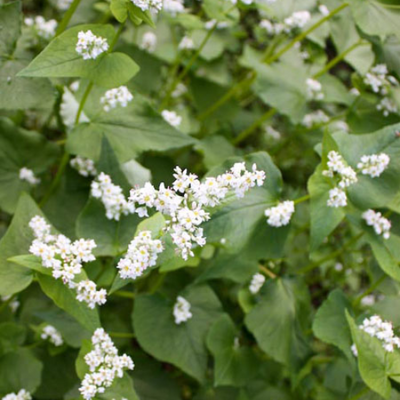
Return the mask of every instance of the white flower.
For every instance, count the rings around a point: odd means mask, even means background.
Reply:
[[[179,49],[182,50],[192,50],[195,48],[195,44],[192,38],[188,37],[189,36],[184,36],[181,40],[178,46]]]
[[[362,216],[363,218],[366,222],[368,226],[372,226],[374,229],[377,235],[382,235],[385,239],[389,239],[390,235],[391,223],[389,220],[382,216],[383,215],[379,212],[375,212],[375,211],[371,209],[365,212],[364,212]]]
[[[314,126],[323,124],[328,122],[329,121],[329,117],[321,110],[316,110],[315,112],[305,115],[301,124],[308,128],[312,128]]]
[[[249,289],[252,294],[256,294],[258,293],[265,282],[265,276],[259,273],[257,273],[253,275],[249,288]]]
[[[82,283],[75,281],[76,277],[81,273],[83,268],[82,263],[90,262],[96,260],[92,252],[97,244],[92,240],[79,239],[73,242],[63,235],[51,235],[51,228],[42,217],[36,216],[31,219],[29,225],[33,232],[35,237],[29,249],[30,253],[41,258],[42,266],[52,270],[52,276],[56,279],[61,279],[65,285],[72,289],[77,289],[77,299],[88,303],[89,307],[93,308],[95,304],[105,304],[105,290],[98,291],[94,299],[87,297],[82,297],[82,289],[79,285]],[[92,281],[92,286],[97,287]]]
[[[186,86],[182,83],[180,82],[176,87],[174,90],[171,94],[172,97],[174,98],[178,98],[182,96],[183,95],[188,92],[188,90]]]
[[[184,5],[182,0],[164,0],[163,9],[163,11],[168,13],[172,15],[172,16],[176,16],[177,14],[182,13],[185,11]]]
[[[128,103],[133,100],[133,96],[130,92],[126,86],[120,86],[120,87],[108,90],[102,98],[101,96],[100,102],[104,105],[103,109],[107,112],[119,106],[123,107],[127,107]]]
[[[134,364],[131,358],[125,354],[118,357],[118,351],[109,335],[105,332],[103,328],[99,328],[94,333],[91,340],[92,342],[93,350],[86,354],[84,358],[86,364],[89,368],[90,372],[85,375],[79,390],[82,396],[86,400],[90,400],[98,394],[104,393],[106,389],[113,385],[113,381],[117,378],[122,378],[125,370],[134,370]]]
[[[105,289],[97,290],[97,285],[93,281],[85,280],[80,282],[76,285],[77,295],[77,299],[78,301],[87,303],[89,308],[94,309],[96,305],[102,305],[106,303],[106,297],[107,293]]]
[[[298,28],[303,28],[309,21],[311,19],[311,15],[310,12],[306,11],[299,11],[295,12],[289,17],[284,20],[285,25],[289,28],[285,29],[288,31]]]
[[[275,207],[270,208],[265,210],[265,214],[268,218],[267,222],[270,226],[277,227],[281,227],[289,224],[293,213],[295,212],[295,207],[293,201],[285,201],[280,203]]]
[[[265,132],[268,137],[269,138],[270,138],[277,141],[281,139],[281,133],[275,129],[271,126],[270,125],[265,128]]]
[[[61,334],[55,327],[50,325],[46,325],[43,329],[41,334],[41,338],[44,340],[49,340],[53,345],[57,347],[62,346],[64,342]]]
[[[163,246],[160,240],[153,240],[150,231],[141,231],[130,243],[127,254],[120,260],[117,266],[119,270],[119,274],[122,279],[135,279],[142,275],[148,268],[156,265],[158,254],[164,250]]]
[[[382,320],[380,316],[375,315],[370,318],[366,318],[363,322],[358,328],[362,330],[372,337],[379,339],[382,343],[382,347],[389,352],[393,352],[395,347],[400,348],[400,338],[394,335],[393,327],[391,323]]]
[[[229,23],[224,21],[218,22],[214,19],[213,20],[207,21],[204,26],[206,28],[204,29],[210,30],[214,28],[215,24],[217,24],[216,27],[218,29],[224,29],[228,27],[229,25]]]
[[[307,92],[307,96],[309,100],[321,100],[324,98],[324,94],[322,92],[322,86],[320,82],[316,80],[309,78],[306,80]]]
[[[192,318],[193,315],[190,311],[191,306],[189,302],[184,298],[182,296],[178,296],[175,304],[173,310],[173,315],[175,319],[175,323],[178,325],[185,322]]]
[[[182,117],[177,114],[176,112],[167,110],[163,110],[161,114],[165,121],[169,123],[171,126],[175,127],[179,127],[182,121]]]
[[[126,215],[134,213],[135,209],[128,203],[124,195],[121,187],[112,183],[111,177],[101,172],[91,184],[91,193],[92,197],[97,198],[101,200],[106,210],[106,217],[109,219],[119,220],[122,214]]]
[[[73,1],[74,0],[58,0],[57,3],[57,8],[62,11],[64,11],[68,10]]]
[[[12,313],[16,313],[16,312],[20,305],[20,302],[16,299],[14,299],[9,302],[9,308],[10,308]],[[1,296],[1,300],[2,302],[6,302],[10,300],[12,296],[10,295],[6,295],[8,296]]]
[[[24,167],[20,169],[19,174],[19,179],[25,181],[26,181],[31,185],[36,185],[40,183],[40,179],[36,177],[33,171],[25,167]]]
[[[358,352],[357,348],[355,344],[354,343],[351,347],[351,350],[354,356],[354,357],[358,357]]]
[[[97,171],[95,167],[94,162],[93,160],[84,158],[79,156],[76,157],[70,160],[70,166],[77,170],[79,174],[85,177],[91,176],[95,176],[97,175]]]
[[[149,31],[149,32],[144,33],[140,46],[141,49],[146,50],[150,53],[152,53],[155,51],[157,44],[157,37],[155,33]]]
[[[31,400],[32,398],[29,392],[28,393],[25,389],[21,389],[18,393],[12,393],[7,395],[2,398],[2,400]]]
[[[49,40],[55,36],[56,30],[58,25],[56,20],[52,19],[47,21],[41,16],[37,16],[34,18],[26,18],[24,22],[27,26],[32,27],[38,36],[46,40]]]
[[[362,174],[371,176],[373,178],[378,177],[385,171],[388,166],[390,162],[390,157],[384,153],[379,154],[367,155],[362,156],[360,162],[357,166],[361,171]]]
[[[330,15],[329,14],[330,12],[327,6],[322,4],[320,5],[319,5],[318,9],[320,13],[324,16]]]
[[[157,12],[163,9],[163,0],[131,0],[133,4],[139,8],[143,11],[147,11],[149,10]]]
[[[76,46],[76,52],[82,56],[84,60],[96,59],[99,55],[109,50],[109,46],[107,42],[107,39],[100,37],[94,35],[91,30],[85,32],[81,31],[78,34],[78,40]]]
[[[329,198],[327,202],[327,206],[336,208],[340,207],[345,207],[347,204],[347,199],[346,192],[343,190],[338,188],[334,188],[329,191]]]
[[[367,307],[369,307],[375,304],[376,300],[375,295],[371,294],[366,296],[361,299],[361,305]]]
[[[384,97],[384,98],[380,100],[379,104],[376,106],[377,110],[382,111],[384,116],[387,117],[392,113],[397,113],[398,111],[398,109],[396,104],[393,100],[388,97]]]

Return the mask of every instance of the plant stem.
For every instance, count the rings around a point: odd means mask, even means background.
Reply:
[[[349,6],[349,3],[344,3],[338,7],[329,13],[329,14],[322,18],[308,29],[304,31],[295,37],[292,41],[282,48],[279,52],[275,54],[266,61],[269,64],[279,59],[282,55],[288,51],[298,42],[304,39],[312,32],[318,28],[331,18],[342,10]]]
[[[80,118],[87,100],[92,89],[94,84],[90,81],[86,89],[80,102],[78,110],[76,116],[75,121],[75,125],[76,127],[79,123]]]
[[[276,279],[277,277],[277,275],[271,271],[271,270],[266,267],[262,265],[259,265],[259,267],[260,271],[264,273],[266,275],[272,279]]]
[[[81,1],[82,0],[74,0],[64,15],[56,31],[56,37],[63,33],[67,27],[72,17],[75,12]]]
[[[167,92],[165,97],[161,104],[160,109],[164,109],[168,104],[172,93],[180,82],[185,78],[187,74],[198,58],[201,52],[216,29],[218,22],[216,21],[211,29],[210,29],[197,50],[193,55],[181,73],[175,78]]]
[[[341,247],[341,248],[334,252],[330,254],[315,262],[313,262],[302,268],[297,271],[299,274],[303,274],[311,271],[319,266],[325,262],[337,257],[341,255],[346,250],[358,241],[364,234],[364,232],[360,232],[360,233],[352,238]]]
[[[298,42],[302,40],[310,33],[321,26],[325,22],[332,18],[335,15],[345,8],[349,6],[348,2],[341,5],[308,29],[297,36],[277,53],[264,61],[268,64],[270,64],[275,61],[288,51]],[[197,117],[201,121],[208,117],[208,116],[212,114],[234,96],[237,91],[243,86],[250,85],[255,79],[257,75],[254,71],[249,76],[240,81],[233,87],[222,97],[215,103]]]
[[[123,298],[134,299],[135,297],[135,293],[127,291],[123,291],[121,290],[113,293],[113,295]]]
[[[296,205],[309,200],[311,196],[308,194],[304,196],[293,201],[295,205]]]
[[[388,277],[384,274],[363,293],[359,296],[352,302],[352,306],[355,307],[356,307],[361,303],[362,299],[370,294],[376,289],[380,286],[380,284]]]
[[[313,78],[316,79],[322,76],[341,61],[350,53],[359,46],[367,44],[361,40],[351,46],[343,52],[330,61],[325,67],[314,75]]]

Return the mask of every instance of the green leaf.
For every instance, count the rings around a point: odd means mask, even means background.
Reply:
[[[26,338],[26,329],[23,325],[19,325],[12,322],[4,322],[0,324],[0,357],[8,353],[17,351],[19,346],[23,344]]]
[[[238,343],[238,333],[234,324],[228,315],[224,314],[213,324],[207,336],[207,346],[215,359],[214,374],[214,386],[230,386],[241,387],[245,385],[257,374],[258,368],[258,360],[255,354],[251,348],[243,346]]]
[[[398,9],[388,8],[384,6],[386,5],[375,0],[364,0],[362,1],[353,1],[349,3],[351,7],[355,21],[362,31],[370,35],[388,35],[395,34],[399,36],[398,29],[398,23],[400,12]]]
[[[121,53],[107,53],[100,55],[96,60],[84,60],[81,55],[76,52],[76,45],[79,32],[91,30],[95,35],[106,38],[110,46],[115,37],[115,31],[111,25],[79,25],[68,30],[56,38],[31,62],[29,66],[20,72],[17,76],[30,77],[74,77],[87,78],[97,85],[109,88],[117,87],[126,83],[139,71],[138,65],[129,57],[125,54]]]
[[[7,212],[12,213],[15,211],[18,199],[22,192],[31,190],[32,186],[28,183],[19,179],[19,173],[21,168],[25,167],[31,169],[37,175],[46,170],[56,160],[59,150],[56,144],[47,141],[44,136],[33,131],[27,131],[19,128],[9,120],[4,118],[0,118],[0,207]]]
[[[207,15],[210,19],[214,19],[218,21],[228,21],[237,20],[239,16],[238,10],[232,7],[232,2],[227,0],[204,0],[202,6]]]
[[[31,229],[28,225],[30,221],[34,216],[42,214],[38,207],[28,195],[23,194],[18,203],[16,212],[11,224],[7,232],[2,238],[0,242],[0,295],[11,295],[21,291],[27,287],[32,282],[32,272],[25,268],[8,261],[8,258],[21,254],[27,254],[34,237]]]
[[[310,308],[310,300],[308,291],[303,281],[289,278],[271,280],[266,283],[261,290],[261,297],[260,301],[247,315],[245,319],[245,323],[247,327],[254,335],[261,349],[273,358],[273,359],[282,363],[292,370],[298,369],[309,354],[309,346],[306,340],[304,333],[308,325]]]
[[[310,205],[311,225],[311,230],[310,247],[311,251],[315,250],[322,244],[324,240],[339,224],[345,216],[345,211],[341,208],[328,207],[327,203],[329,196],[329,190],[332,189],[328,179],[321,174],[326,168],[327,154],[333,150],[337,150],[337,144],[328,133],[324,135],[322,161],[310,178],[308,184],[308,190],[311,197]]]
[[[77,320],[82,326],[90,331],[93,331],[99,327],[100,327],[100,323],[98,311],[95,309],[90,309],[86,303],[80,302],[76,299],[76,291],[67,287],[61,280],[57,280],[50,276],[38,274],[39,284],[44,293],[51,299],[52,299],[57,306],[64,310]],[[82,273],[81,278],[86,279],[86,274]]]
[[[110,9],[113,15],[120,23],[124,23],[128,17],[128,13],[127,4],[126,0],[111,0]]]
[[[8,261],[29,269],[33,271],[35,271],[45,275],[52,276],[52,271],[50,268],[46,268],[42,266],[41,261],[38,257],[31,254],[26,254],[28,255],[22,255],[11,257],[8,260]]]
[[[91,122],[79,124],[69,135],[67,139],[67,148],[70,153],[97,160],[99,159],[103,137],[107,138],[120,162],[129,161],[144,151],[163,151],[180,148],[193,144],[195,140],[172,127],[143,100],[136,94],[135,99],[127,108],[120,108],[108,113],[99,112],[95,115],[85,111],[90,118]]]
[[[153,295],[141,295],[135,299],[134,310],[132,317],[135,334],[140,345],[145,351],[159,360],[173,364],[202,383],[205,379],[205,375],[207,367],[207,353],[205,345],[205,340],[209,327],[221,314],[221,305],[213,291],[206,285],[188,287],[181,295],[191,304],[191,312],[194,316],[186,322],[179,325],[175,324],[173,313],[174,303],[157,294]],[[161,336],[164,340],[159,340]]]
[[[386,399],[390,398],[391,390],[391,386],[389,378],[391,369],[393,368],[397,369],[397,375],[400,371],[400,363],[392,364],[388,358],[392,358],[396,360],[400,360],[399,355],[395,353],[389,353],[385,351],[380,340],[372,337],[357,327],[352,317],[346,312],[347,321],[350,327],[353,340],[357,348],[358,354],[358,363],[360,374],[362,378],[369,388],[376,392]]]
[[[276,205],[279,199],[282,188],[282,178],[280,172],[274,164],[268,153],[260,152],[244,158],[249,169],[255,162],[258,168],[265,171],[267,176],[264,186],[260,188],[253,188],[241,199],[234,200],[226,205],[222,205],[212,216],[211,220],[204,224],[205,235],[210,243],[218,243],[222,238],[226,238],[226,249],[228,253],[236,254],[245,252],[250,259],[271,258],[279,258],[282,253],[284,244],[290,227],[275,228],[268,225],[264,213],[265,209]],[[209,172],[210,177],[227,171],[239,159],[228,159],[223,165]]]
[[[312,328],[315,335],[318,338],[322,341],[336,346],[346,354],[349,359],[353,359],[353,356],[350,349],[352,344],[351,335],[346,318],[345,313],[346,310],[351,311],[351,305],[341,289],[336,289],[330,293],[328,297],[318,310],[315,317]]]
[[[0,358],[0,395],[5,395],[14,392],[19,392],[22,388],[32,393],[37,389],[41,381],[41,375],[43,366],[41,362],[35,358],[31,351],[27,349],[20,349],[16,352],[7,354],[1,357]]]
[[[0,28],[1,26],[0,35],[0,56],[7,55],[12,55],[16,45],[17,39],[19,38],[21,30],[21,1],[15,1],[6,4],[0,5]]]

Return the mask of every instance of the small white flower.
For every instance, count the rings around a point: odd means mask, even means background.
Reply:
[[[358,352],[357,348],[355,344],[354,343],[351,347],[351,350],[354,356],[354,357],[358,357]]]
[[[178,46],[179,50],[191,50],[195,49],[195,44],[192,38],[188,37],[189,36],[184,36],[181,40]]]
[[[329,198],[327,202],[327,206],[337,208],[341,207],[345,207],[347,204],[347,199],[346,192],[343,190],[338,188],[334,188],[329,191]]]
[[[190,311],[191,306],[189,302],[184,298],[182,296],[178,296],[173,310],[173,315],[175,319],[175,323],[178,325],[182,323],[186,322],[193,317],[192,313]]]
[[[155,33],[149,31],[149,32],[144,33],[140,46],[140,48],[149,52],[149,53],[153,53],[155,51],[157,44],[157,37]]]
[[[34,18],[26,18],[25,23],[27,26],[32,27],[36,34],[40,37],[46,40],[49,40],[55,36],[56,30],[58,25],[56,20],[52,19],[47,21],[41,16],[37,16]]]
[[[249,288],[249,289],[252,294],[256,294],[258,293],[265,282],[265,276],[259,273],[257,273],[253,275]]]
[[[178,115],[175,111],[163,110],[161,114],[165,121],[169,123],[171,126],[175,127],[179,127],[182,121],[182,117]]]
[[[362,174],[371,176],[373,178],[379,177],[387,168],[390,162],[390,157],[384,153],[379,154],[367,155],[362,156],[360,161],[357,166],[358,169],[360,169]]]
[[[379,212],[375,212],[375,211],[371,209],[365,212],[364,212],[362,216],[363,218],[366,222],[368,226],[372,226],[374,229],[377,235],[382,235],[384,239],[389,239],[390,235],[391,223],[389,220],[382,216],[383,215]]]
[[[95,167],[94,162],[93,160],[84,158],[79,156],[78,156],[70,160],[70,166],[77,170],[79,174],[85,177],[93,176],[97,176],[97,171]]]
[[[32,398],[29,392],[28,393],[25,389],[21,389],[18,393],[11,393],[3,397],[2,400],[32,400]]]
[[[57,8],[62,11],[64,11],[68,10],[73,1],[74,0],[58,0],[57,3]]]
[[[397,113],[398,109],[396,104],[393,100],[388,97],[383,97],[380,101],[378,105],[376,106],[377,110],[382,111],[384,116],[387,117],[392,113]]]
[[[61,334],[55,327],[50,325],[46,325],[43,329],[41,334],[41,338],[44,340],[49,340],[53,345],[57,347],[62,346],[64,342]]]
[[[133,4],[139,8],[143,11],[147,11],[150,10],[155,12],[159,12],[163,7],[163,0],[131,0]]]
[[[318,9],[320,13],[324,16],[330,15],[329,14],[330,12],[327,6],[322,4],[320,5],[319,5]]]
[[[296,12],[295,12],[289,17],[284,20],[285,25],[289,28],[286,29],[290,31],[290,30],[298,28],[302,28],[310,21],[311,17],[311,16],[310,12],[306,11],[298,11]]]
[[[20,169],[19,174],[19,179],[25,181],[26,181],[31,185],[36,185],[40,183],[40,179],[36,177],[33,171],[25,167],[24,167]]]
[[[307,96],[309,100],[321,100],[325,97],[322,91],[322,86],[320,82],[314,79],[309,78],[306,80],[307,92]]]
[[[174,98],[178,98],[187,93],[188,91],[187,87],[182,83],[180,82],[176,87],[172,93],[171,94],[172,97]]]
[[[16,313],[20,305],[20,303],[17,299],[13,299],[10,303],[9,301],[9,309],[10,308],[12,313]],[[9,295],[7,296],[1,296],[1,300],[2,302],[6,302],[10,300],[10,298],[13,296]]]
[[[164,0],[163,9],[164,12],[168,13],[173,16],[175,16],[180,13],[183,13],[185,10],[184,5],[182,0]]]
[[[275,129],[270,125],[265,128],[265,132],[268,137],[269,138],[270,138],[277,141],[280,140],[282,135],[281,134],[278,130]]]
[[[84,60],[96,59],[99,55],[109,50],[109,46],[107,42],[107,39],[100,37],[94,35],[91,30],[85,32],[81,31],[78,34],[78,40],[76,46],[76,52],[82,56]]]
[[[265,216],[268,217],[267,223],[271,226],[276,227],[280,227],[288,225],[295,210],[294,201],[285,201],[280,203],[276,206],[265,210]]]
[[[120,87],[108,90],[103,97],[101,97],[100,101],[103,106],[104,111],[108,112],[117,107],[118,106],[127,107],[128,103],[133,100],[133,96],[130,92],[126,86],[120,86]]]
[[[329,116],[328,116],[321,110],[316,110],[315,112],[305,115],[301,124],[308,128],[312,128],[314,126],[324,124],[328,122],[329,120]]]

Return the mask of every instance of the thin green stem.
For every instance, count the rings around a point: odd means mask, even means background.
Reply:
[[[265,275],[271,278],[272,279],[276,279],[277,277],[277,275],[271,271],[271,270],[266,267],[262,265],[259,265],[259,270]]]
[[[126,21],[122,23],[121,23],[115,36],[114,37],[112,42],[109,48],[108,53],[111,53],[115,46],[118,41],[119,38],[122,33],[125,26]]]
[[[354,44],[333,59],[322,69],[313,76],[314,80],[322,76],[340,62],[350,53],[355,49],[362,45],[365,45],[366,43],[362,41],[358,41],[358,42]]]
[[[112,294],[118,297],[132,299],[136,298],[135,297],[135,293],[127,291],[125,291],[119,290],[121,291],[117,291]]]
[[[364,234],[364,232],[360,232],[360,233],[352,238],[341,247],[341,248],[334,252],[326,256],[315,262],[313,262],[302,268],[297,271],[300,275],[301,274],[307,273],[318,267],[322,264],[341,255],[343,253],[350,247],[358,241]]]
[[[241,143],[246,139],[263,123],[267,120],[271,118],[276,114],[277,110],[273,108],[269,110],[258,119],[246,129],[239,134],[233,141],[233,145],[237,145]]]
[[[352,304],[353,307],[356,307],[361,303],[362,299],[370,294],[379,287],[382,282],[388,277],[384,274],[364,292],[355,299]]]
[[[309,200],[311,196],[309,194],[307,195],[306,195],[302,197],[295,200],[294,199],[294,204],[296,205]]]
[[[89,83],[86,89],[80,102],[78,110],[76,115],[75,122],[75,126],[79,124],[80,118],[87,100],[93,87],[93,82],[89,82]]]
[[[329,13],[329,14],[322,18],[308,29],[304,31],[298,35],[278,52],[271,57],[265,61],[269,64],[277,60],[284,54],[292,48],[296,43],[301,41],[306,38],[309,34],[317,29],[327,21],[329,20],[338,13],[350,5],[348,3],[344,3],[338,7]]]
[[[74,0],[64,15],[56,31],[56,36],[58,36],[64,32],[76,10],[81,2],[81,0]]]
[[[165,96],[164,100],[163,100],[160,108],[162,109],[166,107],[170,100],[172,93],[180,82],[184,79],[200,55],[205,46],[216,29],[218,22],[216,21],[213,26],[208,32],[201,43],[199,47],[188,62],[183,70],[173,81]]]

